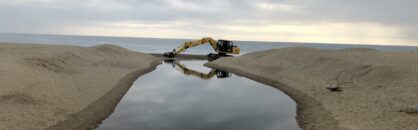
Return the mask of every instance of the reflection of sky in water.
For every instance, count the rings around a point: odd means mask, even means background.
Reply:
[[[170,64],[164,64],[159,66],[156,70],[137,79],[134,84],[123,98],[116,108],[115,112],[107,119],[103,123],[98,129],[104,130],[111,129],[144,129],[195,130],[290,130],[299,129],[295,121],[296,111],[296,104],[286,95],[276,89],[245,78],[234,75],[232,77],[223,79],[217,79],[216,76],[209,80],[202,80],[196,77],[186,76],[179,71],[175,70]],[[211,70],[203,66],[204,61],[181,61],[181,63],[192,69],[206,73]]]

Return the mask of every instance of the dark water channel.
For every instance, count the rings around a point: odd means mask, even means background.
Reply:
[[[109,116],[97,129],[100,130],[299,130],[295,119],[296,113],[296,105],[294,101],[282,92],[269,86],[229,73],[211,69],[203,66],[206,61],[177,61],[174,63],[165,63],[158,66],[156,70],[137,79],[133,85],[117,106],[114,113]]]

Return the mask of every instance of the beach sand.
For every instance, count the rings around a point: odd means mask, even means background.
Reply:
[[[298,110],[296,119],[301,127],[308,130],[323,130],[338,129],[361,130],[418,130],[418,115],[414,110],[416,105],[418,105],[418,52],[386,52],[369,49],[361,49],[325,50],[301,47],[292,47],[290,48],[278,49],[249,53],[237,57],[223,58],[204,64],[207,66],[231,72],[272,86],[281,90],[290,96],[298,103],[297,108]],[[341,91],[335,93],[325,88],[331,84],[339,85]]]
[[[112,113],[115,107],[125,93],[137,77],[153,70],[161,61],[150,55],[132,51],[119,47],[111,45],[101,45],[87,48],[74,46],[52,45],[39,45],[2,43],[0,46],[0,114],[0,129],[17,129],[21,130],[30,129],[94,129],[104,119]]]

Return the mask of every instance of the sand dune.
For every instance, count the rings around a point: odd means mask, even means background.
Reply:
[[[112,45],[101,45],[88,48],[71,46],[49,45],[11,44],[4,43],[0,45],[0,114],[0,129],[20,129],[18,130],[30,129],[89,129],[93,128],[111,113],[120,99],[129,88],[133,81],[139,76],[154,69],[161,62],[150,55],[132,51]]]
[[[385,52],[369,49],[322,50],[318,49],[299,47],[291,47],[293,48],[276,49],[246,54],[238,57],[230,58],[224,58],[205,64],[208,66],[229,71],[276,87],[283,91],[293,98],[298,104],[298,115],[297,119],[302,128],[307,129],[317,129],[321,130],[328,129],[371,130],[414,130],[418,129],[418,114],[414,112],[414,108],[418,103],[418,52]],[[332,92],[325,87],[331,84],[337,85],[341,87],[341,92]]]

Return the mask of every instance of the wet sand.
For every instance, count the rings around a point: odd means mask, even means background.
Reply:
[[[0,46],[0,107],[0,129],[18,129],[22,130],[29,129],[93,129],[104,119],[113,112],[114,108],[137,77],[153,70],[161,61],[151,55],[132,51],[119,47],[111,45],[101,45],[87,48],[72,46],[50,45],[13,44],[3,43]]]
[[[303,128],[309,130],[340,129],[359,130],[392,130],[396,129],[409,130],[414,130],[418,129],[418,115],[414,110],[418,102],[418,52],[386,52],[369,49],[362,49],[324,50],[301,47],[290,47],[292,48],[276,49],[250,53],[237,57],[222,58],[204,65],[211,67],[231,72],[275,87],[283,91],[295,100],[298,104],[297,120],[299,125]],[[341,91],[331,91],[325,87],[332,85],[339,86]]]

